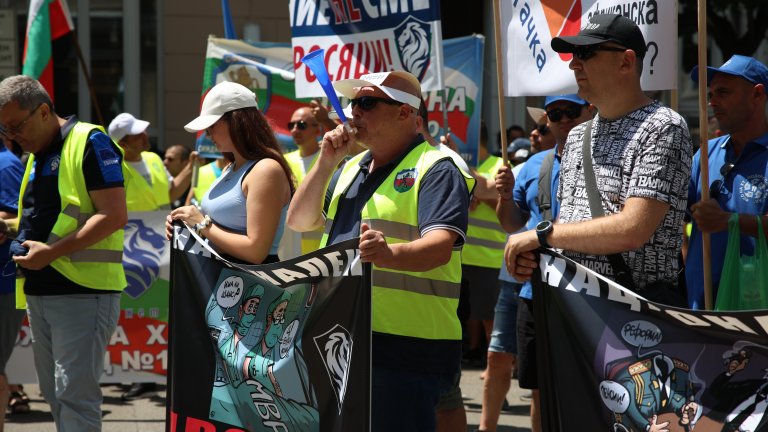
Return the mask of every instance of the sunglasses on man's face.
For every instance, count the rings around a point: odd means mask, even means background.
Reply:
[[[591,58],[596,55],[597,51],[622,52],[626,51],[628,48],[615,47],[600,45],[584,45],[580,46],[575,46],[573,52],[573,57],[581,61],[585,61]]]
[[[577,118],[582,114],[583,105],[573,104],[563,109],[557,108],[549,110],[546,113],[549,120],[553,122],[560,122],[565,115],[572,120]]]
[[[311,126],[315,126],[317,124],[310,124],[304,121],[299,121],[295,122],[290,122],[287,124],[288,128],[288,131],[293,130],[294,126],[298,128],[300,130],[305,130],[309,127]]]
[[[381,98],[372,96],[364,96],[350,100],[352,108],[357,107],[364,111],[369,111],[375,108],[378,103],[384,103],[390,105],[403,105],[403,103],[392,99]]]

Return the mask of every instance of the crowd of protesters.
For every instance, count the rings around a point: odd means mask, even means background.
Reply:
[[[765,111],[768,68],[753,58],[735,55],[719,68],[707,67],[710,104],[722,135],[709,142],[709,184],[702,186],[699,164],[686,122],[678,113],[647,97],[639,84],[647,45],[637,25],[620,15],[595,15],[578,35],[553,38],[552,49],[573,56],[570,65],[578,85],[578,94],[547,96],[542,108],[529,109],[535,124],[527,140],[522,127],[508,129],[510,166],[490,153],[484,127],[476,167],[470,167],[454,152],[450,135],[439,142],[429,135],[426,108],[418,78],[401,70],[333,82],[336,91],[351,101],[347,114],[351,128],[337,123],[318,101],[294,111],[287,126],[298,150],[284,154],[252,91],[237,83],[221,82],[206,95],[199,116],[185,126],[186,131],[207,134],[224,157],[200,168],[197,186],[190,181],[199,156],[183,146],[169,146],[163,159],[148,150],[147,123],[126,112],[117,116],[107,129],[58,114],[40,82],[20,75],[0,81],[0,266],[0,404],[20,413],[30,407],[21,387],[11,386],[4,372],[24,313],[16,310],[15,283],[24,295],[33,336],[34,367],[58,430],[97,431],[101,429],[101,378],[105,349],[118,321],[120,293],[127,284],[121,262],[126,212],[169,209],[166,230],[170,240],[175,220],[185,223],[224,257],[247,264],[271,263],[359,236],[360,259],[373,265],[372,431],[467,430],[459,383],[462,363],[486,365],[480,431],[495,431],[511,380],[516,376],[522,388],[531,390],[531,430],[541,431],[532,284],[539,247],[552,248],[649,299],[674,306],[703,308],[702,233],[712,234],[713,289],[716,295],[723,264],[729,217],[738,213],[742,253],[752,254],[758,233],[756,216],[764,221],[768,207],[768,122]],[[129,401],[147,391],[137,382],[123,397]],[[691,224],[688,254],[681,254],[686,222]],[[647,430],[664,428],[652,419]],[[710,191],[710,198],[702,201],[702,188]]]

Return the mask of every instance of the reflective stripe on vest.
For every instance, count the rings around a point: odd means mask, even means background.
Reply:
[[[482,202],[475,209],[469,213],[469,221],[466,241],[462,255],[462,264],[495,269],[499,269],[503,259],[504,248],[506,243],[506,234],[498,221],[494,208]],[[477,172],[484,177],[492,178],[503,164],[503,160],[495,156],[490,156],[478,167]]]
[[[448,263],[425,272],[411,272],[373,267],[372,328],[375,332],[434,340],[461,340],[461,328],[456,314],[461,280],[460,248],[455,248]],[[438,161],[451,158],[425,142],[411,150],[375,191],[361,212],[361,222],[368,224],[373,229],[382,231],[390,244],[410,242],[422,237],[418,227],[418,193],[421,181],[429,169]],[[322,245],[327,244],[340,198],[345,194],[358,173],[362,153],[348,161],[341,173],[328,209]],[[462,172],[467,184],[467,194],[474,186],[474,181],[469,174]]]
[[[58,174],[58,186],[61,203],[61,210],[46,242],[51,244],[65,237],[82,226],[95,211],[93,204],[86,188],[82,167],[82,163],[86,144],[91,132],[97,130],[105,133],[103,127],[78,121],[72,128],[63,143]],[[82,286],[95,289],[121,291],[127,284],[124,273],[122,261],[124,231],[120,229],[85,249],[57,258],[50,265],[70,280]],[[28,161],[19,196],[23,198],[34,164],[34,157],[31,155]],[[127,177],[127,166],[123,162],[123,172]],[[21,205],[18,214],[23,214]]]
[[[132,176],[125,181],[126,197],[127,207],[128,211],[151,211],[161,209],[170,209],[169,187],[167,174],[161,158],[154,153],[147,151],[141,153],[142,159],[146,165],[153,184],[149,184],[144,177],[128,164],[125,164],[131,172]]]
[[[296,150],[283,155],[290,168],[295,180],[295,188],[299,186],[306,176],[300,154],[300,150]],[[302,254],[306,254],[318,250],[320,247],[323,233],[321,229],[315,231],[301,232],[301,250]],[[308,169],[311,169],[319,156],[319,151],[315,153]]]

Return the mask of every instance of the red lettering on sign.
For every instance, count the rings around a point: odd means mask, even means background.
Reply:
[[[384,45],[385,53],[387,56],[388,65],[387,65],[386,69],[381,69],[384,70],[392,70],[392,65],[393,63],[390,51],[389,43],[389,39],[384,39]],[[378,68],[377,71],[379,70]]]
[[[331,81],[335,81],[334,76],[330,72],[329,64],[329,60],[333,54],[338,48],[338,44],[336,44],[329,46],[326,52],[324,61],[326,69],[328,72],[329,80]]]
[[[304,53],[305,53],[302,46],[296,45],[298,46],[294,46],[294,70],[299,69],[302,65],[301,59],[304,57]]]
[[[360,9],[353,6],[352,0],[346,0],[347,8],[349,17],[351,22],[357,22],[361,21],[361,16]]]
[[[335,24],[337,25],[348,22],[346,15],[343,9],[344,7],[343,0],[330,0],[330,5],[334,14],[335,18]]]
[[[348,79],[350,74],[351,68],[351,63],[354,46],[353,44],[345,44],[340,51],[339,56],[340,65],[337,74],[336,73],[337,80],[344,79]]]

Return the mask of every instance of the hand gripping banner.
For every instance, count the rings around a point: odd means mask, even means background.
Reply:
[[[768,431],[768,310],[741,312],[719,312],[686,310],[649,302],[573,261],[551,251],[540,253],[540,271],[534,277],[534,303],[543,428],[547,431],[694,431]]]
[[[234,265],[220,258],[198,237],[185,228],[176,225],[172,251],[170,364],[168,395],[168,431],[368,431],[370,412],[370,270],[359,261],[357,238],[288,261],[258,266]]]

